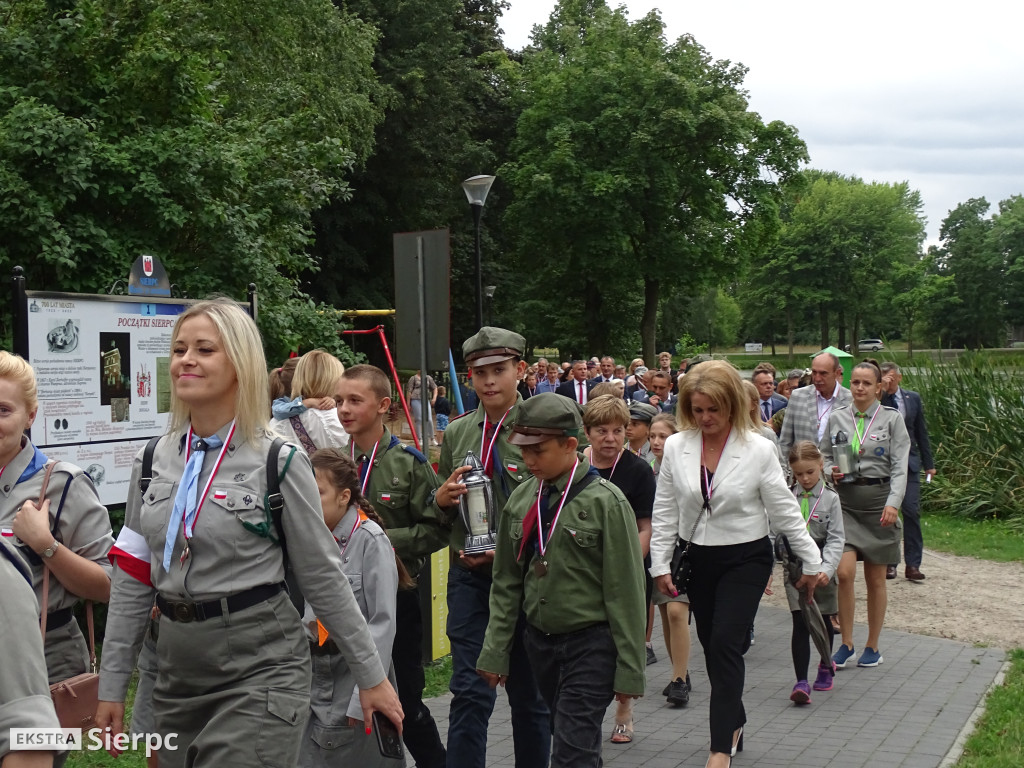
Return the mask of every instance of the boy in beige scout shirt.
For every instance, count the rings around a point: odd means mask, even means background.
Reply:
[[[645,688],[644,624],[645,608],[642,560],[634,513],[620,490],[602,477],[577,450],[582,421],[578,406],[567,398],[548,393],[532,397],[520,406],[509,442],[520,447],[532,478],[510,496],[498,531],[490,604],[490,619],[477,669],[491,687],[513,680],[508,657],[520,611],[526,611],[524,642],[537,684],[553,716],[551,768],[601,765],[601,727],[604,714],[613,697],[621,702],[642,696]]]

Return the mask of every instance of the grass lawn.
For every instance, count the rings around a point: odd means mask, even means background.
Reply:
[[[1005,521],[994,519],[975,520],[948,515],[935,514],[922,516],[922,527],[925,546],[938,551],[1000,562],[1024,562],[1024,532]]]
[[[452,660],[450,654],[433,662],[425,665],[425,686],[423,699],[432,698],[447,693],[452,670]]]
[[[986,710],[966,744],[964,754],[956,764],[956,768],[1018,768],[1024,764],[1024,719],[1021,715],[1024,710],[1024,649],[1018,649],[1010,653],[1011,666],[1002,685],[991,693],[986,702]]]

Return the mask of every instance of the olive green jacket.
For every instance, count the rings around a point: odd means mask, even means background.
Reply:
[[[602,623],[608,623],[618,652],[614,688],[617,693],[643,695],[645,687],[645,661],[644,632],[646,612],[643,563],[634,513],[618,487],[597,476],[567,502],[555,522],[543,559],[547,572],[538,576],[536,503],[539,481],[531,477],[508,501],[499,528],[489,608],[490,618],[477,668],[497,674],[508,674],[510,653],[520,610],[524,611],[529,624],[547,634],[571,633]],[[592,469],[582,456],[572,486],[576,488]],[[568,472],[554,482],[561,489],[568,481]]]
[[[438,479],[426,456],[414,448],[404,445],[385,427],[369,475],[369,480],[365,495],[385,523],[388,536],[396,553],[413,578],[419,573],[427,557],[447,544],[450,534],[449,527],[444,523],[432,501],[433,494],[438,486]],[[360,467],[364,455],[352,440],[352,451],[356,465]]]

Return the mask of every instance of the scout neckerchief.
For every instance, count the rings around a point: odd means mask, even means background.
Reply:
[[[485,420],[482,432],[480,452],[480,456],[485,474],[489,477],[493,477],[493,452],[495,449],[497,439],[500,433],[501,426],[514,406],[513,404],[505,413],[495,426],[494,431],[488,444],[487,441],[487,435],[490,425],[489,418],[485,412]]]
[[[360,468],[361,490],[361,495],[365,497],[370,477],[379,445],[380,437],[374,445],[371,455],[367,458],[364,453],[364,459]],[[350,441],[350,457],[355,464],[355,439]]]
[[[851,418],[853,423],[854,431],[852,442],[853,450],[859,454],[863,454],[862,442],[869,432],[872,425],[880,410],[876,403],[876,409],[866,427],[864,427],[864,419],[867,416],[866,412],[855,411],[851,406]]]
[[[227,436],[220,445],[221,451],[201,495],[197,495],[198,489],[198,477],[202,470],[205,454],[205,446],[200,450],[193,445],[193,430],[190,425],[186,441],[187,452],[185,468],[173,506],[166,536],[163,563],[165,571],[169,570],[170,558],[176,538],[177,516],[181,515],[182,530],[185,543],[179,561],[182,568],[190,555],[190,543],[199,514],[231,442],[237,424],[232,420]],[[204,440],[205,445],[216,448],[221,439],[214,435]],[[196,445],[203,438],[197,438]]]
[[[544,558],[548,543],[555,530],[559,516],[568,498],[568,492],[572,485],[575,473],[579,465],[579,459],[577,455],[568,481],[562,493],[561,500],[553,518],[546,539],[543,532],[543,521],[541,516],[540,505],[544,487],[544,480],[539,483],[537,499],[535,506],[537,519],[538,551],[541,559],[535,568],[536,573],[539,578],[547,573],[547,564]]]
[[[800,503],[801,513],[806,523],[809,523],[809,520],[814,513],[821,500],[823,494],[819,494],[812,508],[809,504],[809,498],[814,495],[814,487],[810,490],[803,490],[801,493]]]
[[[34,475],[48,463],[48,457],[33,445],[33,455],[28,465],[15,483],[18,484]],[[0,536],[7,538],[14,537],[12,528],[5,526],[0,531]],[[0,469],[0,478],[6,469],[6,465]],[[19,452],[24,449],[24,444]]]

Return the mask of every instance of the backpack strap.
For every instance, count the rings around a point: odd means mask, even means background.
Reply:
[[[283,554],[285,569],[287,570],[289,563],[285,534],[282,521],[284,505],[284,497],[280,490],[280,480],[286,475],[295,451],[293,448],[280,475],[277,470],[281,451],[286,442],[280,438],[276,438],[272,441],[268,454],[266,468],[266,479],[267,495],[265,500],[266,508],[269,512]]]
[[[143,452],[141,472],[139,482],[140,494],[145,495],[152,480],[152,472],[154,453],[161,436],[157,436],[148,441]]]

